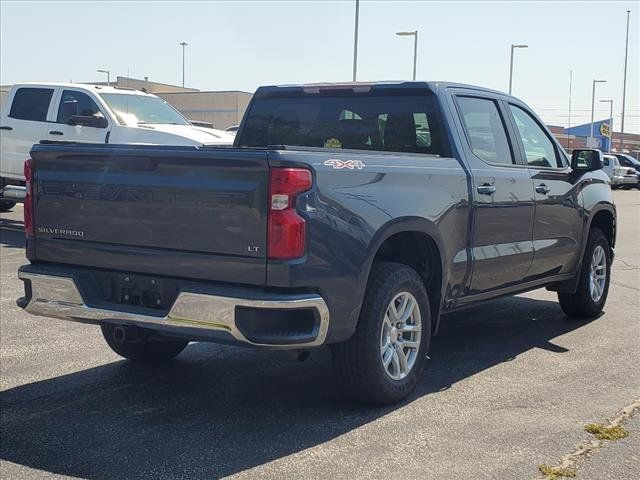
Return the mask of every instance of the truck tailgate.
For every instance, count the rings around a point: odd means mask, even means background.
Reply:
[[[193,264],[202,259],[207,268],[209,279],[225,277],[231,264],[247,262],[253,266],[251,279],[264,281],[267,222],[268,169],[267,152],[224,148],[170,147],[159,146],[37,145],[32,151],[35,169],[34,204],[36,259],[66,263],[73,262],[73,256],[86,252],[85,258],[77,258],[78,263],[106,268],[123,267],[119,254],[129,258],[132,271],[150,271],[161,274],[180,276],[180,260]],[[137,265],[152,258],[159,260],[155,266]],[[176,262],[161,262],[162,258],[177,258]],[[108,251],[109,255],[91,254]]]

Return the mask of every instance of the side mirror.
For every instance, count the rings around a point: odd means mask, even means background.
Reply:
[[[593,171],[602,169],[603,165],[603,160],[602,151],[595,149],[577,149],[572,151],[571,164],[572,169],[578,171]]]
[[[71,117],[78,114],[78,102],[75,100],[67,100],[62,103],[61,114],[62,119],[67,119],[67,123]]]
[[[72,115],[69,120],[69,125],[77,126],[84,126],[96,128],[105,128],[109,125],[107,121],[103,116],[99,116],[87,115],[89,116],[81,115]]]

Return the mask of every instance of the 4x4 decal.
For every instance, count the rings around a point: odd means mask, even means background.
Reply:
[[[337,159],[329,159],[324,162],[325,166],[330,166],[334,169],[342,169],[346,168],[351,170],[355,169],[362,170],[366,165],[362,161],[358,160],[347,160],[345,161]]]

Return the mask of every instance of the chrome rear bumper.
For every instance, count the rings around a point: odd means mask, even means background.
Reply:
[[[19,270],[18,275],[28,286],[30,295],[18,302],[26,311],[35,315],[91,324],[111,323],[135,326],[151,329],[173,335],[180,335],[186,338],[217,340],[216,333],[227,333],[238,343],[250,345],[285,349],[315,347],[324,344],[329,324],[329,312],[325,302],[319,295],[312,294],[290,295],[271,295],[257,299],[243,298],[217,294],[201,289],[181,290],[167,315],[159,316],[112,309],[111,303],[106,309],[87,305],[74,278]],[[268,309],[289,310],[314,310],[316,322],[312,332],[303,341],[282,343],[264,343],[250,340],[240,329],[237,322],[237,307],[245,307],[259,312]]]

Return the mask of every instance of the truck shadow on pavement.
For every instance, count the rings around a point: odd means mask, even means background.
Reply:
[[[18,221],[5,218],[0,218],[0,245],[12,248],[24,248],[25,244],[25,236],[22,221]]]
[[[122,361],[10,389],[0,394],[1,420],[0,459],[48,472],[90,479],[132,478],[217,478],[246,470],[326,442],[381,417],[419,398],[448,388],[455,383],[534,348],[548,349],[550,355],[561,355],[566,350],[551,343],[555,337],[584,326],[584,322],[568,322],[555,302],[516,297],[498,300],[474,309],[473,313],[462,312],[444,318],[441,331],[433,343],[430,364],[414,394],[403,404],[387,408],[373,408],[352,403],[342,398],[332,376],[329,351],[319,351],[302,364],[283,352],[271,352],[202,344],[191,345],[177,360],[165,366],[143,367]]]

